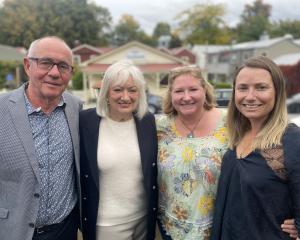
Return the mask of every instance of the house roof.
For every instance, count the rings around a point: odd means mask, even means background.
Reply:
[[[227,50],[231,49],[229,45],[194,45],[192,49],[192,52],[197,53],[211,53]]]
[[[295,43],[298,45],[300,45],[300,39],[295,39],[294,42]]]
[[[0,57],[0,61],[15,61],[22,62],[24,57],[25,57],[25,53],[20,50],[20,48],[16,48],[11,46],[5,45],[0,44],[0,53],[1,51]]]
[[[179,63],[183,65],[184,61],[178,58],[167,53],[163,52],[158,49],[154,48],[139,42],[135,41],[132,41],[130,42],[103,54],[95,57],[82,63],[83,66],[86,66],[90,64],[95,63],[112,55],[125,50],[128,48],[133,47],[138,47],[154,53],[157,55],[158,55],[171,60]]]
[[[148,64],[138,65],[138,67],[142,72],[147,73],[163,72],[167,72],[171,69],[177,67],[182,66],[182,64],[176,63],[172,64]],[[84,69],[84,71],[90,73],[94,73],[105,72],[106,70],[110,65],[111,64],[93,64],[86,66]]]
[[[91,50],[100,53],[98,54],[102,54],[112,50],[114,48],[106,47],[95,47],[88,44],[82,44],[72,49],[72,52],[75,52],[83,48],[87,48]]]
[[[252,41],[240,43],[233,45],[232,45],[231,49],[236,50],[249,49],[266,48],[271,46],[279,42],[287,40],[291,40],[291,42],[293,38],[292,35],[284,35],[286,36],[276,38],[268,39],[264,39],[256,41]]]
[[[278,65],[293,65],[297,64],[300,60],[300,53],[297,53],[293,54],[289,54],[283,55],[274,59],[273,61]]]

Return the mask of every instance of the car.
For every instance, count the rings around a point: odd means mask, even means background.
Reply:
[[[148,108],[149,112],[154,113],[152,114],[156,114],[161,113],[162,109],[162,97],[157,95],[152,94],[147,92],[147,96]]]
[[[230,88],[226,89],[215,89],[215,94],[216,102],[218,107],[227,107],[231,98],[232,93],[232,89],[228,89]]]
[[[300,113],[300,93],[299,93],[297,94],[296,94],[286,100],[286,104],[288,113]]]

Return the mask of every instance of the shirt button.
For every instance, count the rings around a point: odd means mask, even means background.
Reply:
[[[84,218],[84,221],[87,221],[87,218]]]
[[[156,208],[153,208],[153,211],[156,211]]]
[[[88,175],[86,173],[85,178],[88,178]]]
[[[35,227],[34,223],[29,223],[29,227],[34,228]]]
[[[35,198],[39,198],[41,196],[37,193],[35,193],[34,196]]]
[[[85,197],[83,197],[83,200],[87,200],[87,198]]]
[[[156,165],[155,161],[153,164],[152,162],[152,167],[155,167]]]
[[[155,184],[152,188],[153,188],[154,191],[156,188]]]

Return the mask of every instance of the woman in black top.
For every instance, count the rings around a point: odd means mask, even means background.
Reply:
[[[229,150],[225,155],[223,159],[215,208],[212,239],[217,240],[272,240],[291,239],[290,236],[295,237],[300,228],[300,129],[295,125],[288,124],[287,112],[285,102],[285,81],[280,69],[268,58],[261,56],[248,59],[238,70],[234,82],[234,89],[228,112]],[[296,229],[289,234],[282,231],[281,226],[285,219],[294,218]]]

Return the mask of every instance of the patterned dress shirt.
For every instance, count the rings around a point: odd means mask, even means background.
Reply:
[[[38,162],[40,182],[40,191],[39,195],[40,201],[36,225],[37,227],[59,223],[71,212],[77,201],[78,196],[76,195],[75,182],[74,158],[72,141],[68,124],[64,110],[66,105],[63,98],[55,109],[49,114],[45,114],[40,107],[36,108],[32,106],[27,97],[24,93],[26,107],[32,132],[35,149]]]

